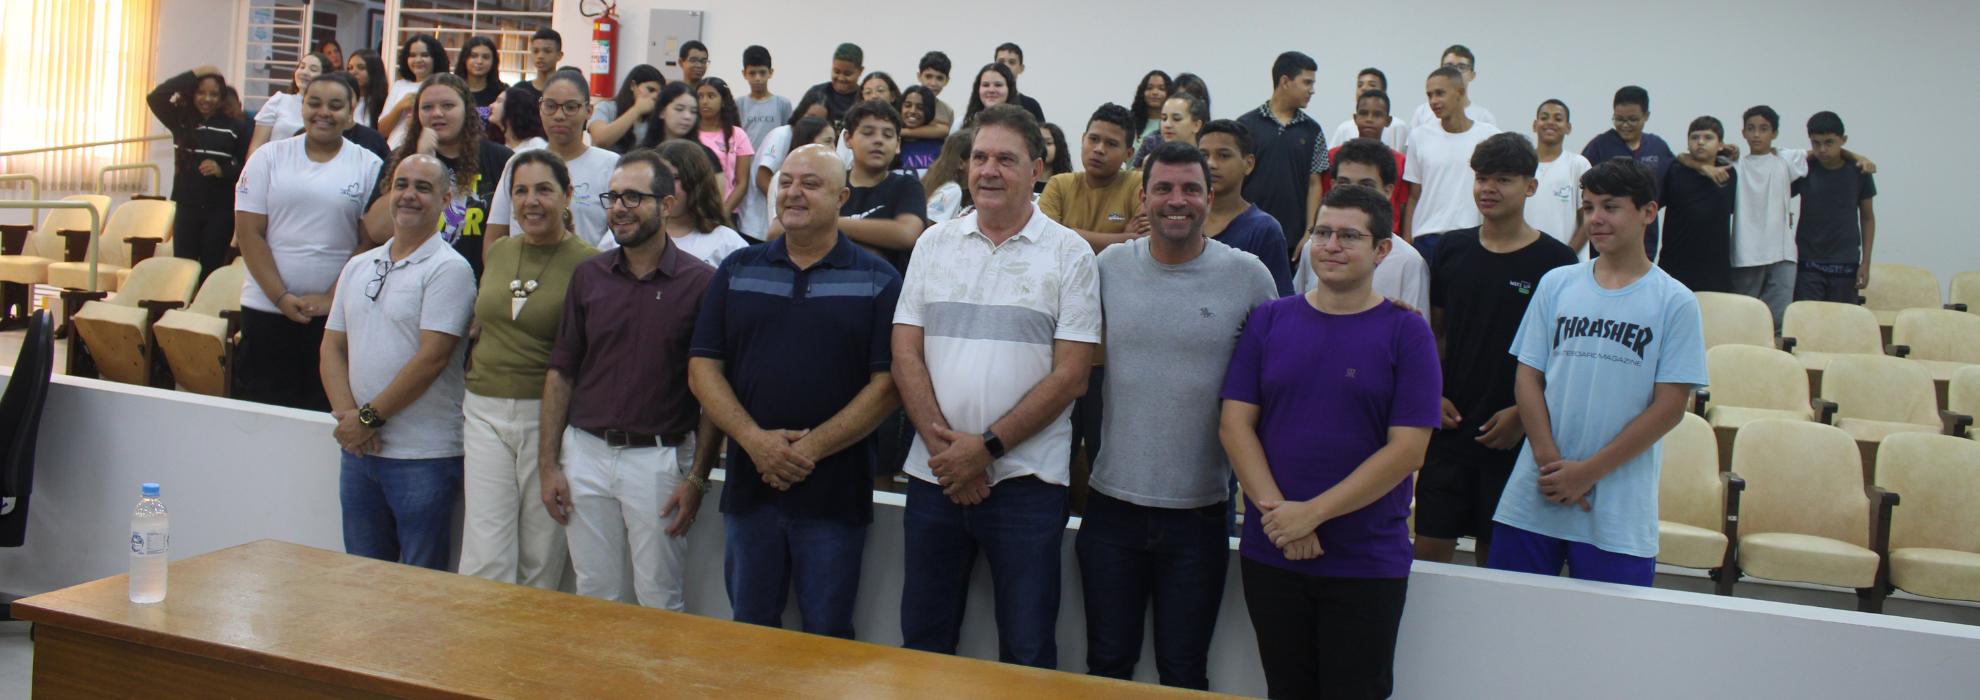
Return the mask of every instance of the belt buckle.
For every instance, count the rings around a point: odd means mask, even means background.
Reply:
[[[607,429],[603,432],[603,436],[609,447],[617,449],[622,449],[628,447],[630,443],[630,434],[624,431],[615,429]]]

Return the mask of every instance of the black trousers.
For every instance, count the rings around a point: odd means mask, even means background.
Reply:
[[[1406,596],[1407,578],[1362,578],[1309,576],[1240,557],[1240,565],[1247,608],[1254,627],[1271,700],[1377,700],[1389,697],[1393,688],[1393,659]]]
[[[235,398],[307,410],[329,411],[330,407],[320,376],[320,350],[327,317],[314,317],[307,323],[295,323],[282,314],[265,312],[242,307],[242,341],[236,352]]]
[[[174,257],[198,261],[201,266],[200,282],[224,264],[226,256],[231,245],[234,231],[233,197],[191,197],[184,201],[177,201],[173,238]]]

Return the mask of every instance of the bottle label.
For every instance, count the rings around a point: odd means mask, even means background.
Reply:
[[[168,543],[168,536],[167,532],[157,531],[141,532],[133,531],[131,538],[131,553],[139,555],[158,555],[167,553]]]

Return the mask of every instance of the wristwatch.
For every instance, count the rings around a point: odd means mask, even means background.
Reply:
[[[986,429],[981,436],[984,442],[984,446],[993,459],[1000,459],[1004,457],[1006,453],[1005,448],[1000,438],[995,434],[993,430]]]
[[[713,488],[707,478],[696,475],[692,473],[685,474],[685,477],[701,494],[706,495]]]
[[[358,409],[357,417],[361,424],[368,428],[375,430],[382,428],[386,424],[386,420],[377,413],[377,411],[368,403]]]

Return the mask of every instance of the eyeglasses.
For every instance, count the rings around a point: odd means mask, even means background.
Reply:
[[[543,115],[554,116],[561,112],[567,112],[572,115],[580,114],[588,103],[583,101],[574,101],[561,103],[545,100],[540,103],[540,110]]]
[[[1450,63],[1445,65],[1452,67],[1462,72],[1470,72],[1473,70],[1473,66],[1468,63]]]
[[[381,294],[388,276],[394,267],[389,260],[374,260],[375,270],[375,278],[368,282],[365,288],[365,294],[369,300],[376,302]]]
[[[648,199],[658,201],[659,196],[649,193],[628,190],[623,192],[606,192],[596,195],[601,208],[609,210],[622,201],[627,209],[640,209]]]
[[[681,61],[682,63],[698,65],[706,65],[710,62],[708,58],[691,57]]]
[[[1612,117],[1612,123],[1618,126],[1641,126],[1645,121],[1644,117],[1638,116],[1632,117]]]
[[[1330,240],[1336,240],[1344,248],[1358,246],[1363,240],[1373,240],[1371,235],[1349,229],[1337,230],[1316,228],[1309,230],[1313,242],[1317,244],[1324,244]]]

